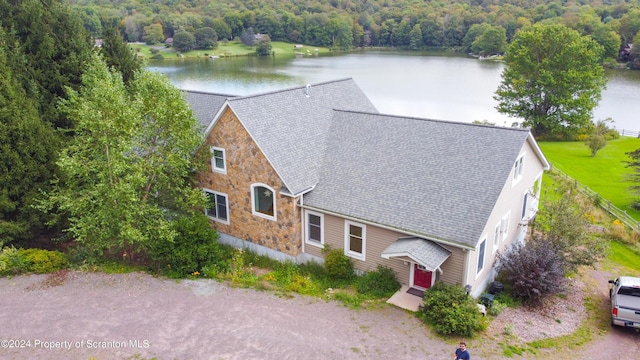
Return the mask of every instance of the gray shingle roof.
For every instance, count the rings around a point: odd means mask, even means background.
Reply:
[[[331,125],[319,182],[315,189],[305,196],[305,205],[319,209],[379,224],[436,240],[442,240],[473,247],[477,242],[517,157],[529,134],[528,130],[487,126],[358,112],[336,111]]]
[[[386,258],[408,256],[430,271],[434,271],[450,256],[451,252],[438,244],[428,240],[414,237],[415,238],[403,238],[399,239],[387,247],[382,253],[382,257]]]
[[[203,130],[208,126],[222,107],[227,99],[235,97],[234,95],[218,94],[187,90],[184,91],[186,100],[189,104],[192,110],[194,116]]]
[[[327,140],[326,137],[333,118],[333,109],[374,112],[378,111],[351,78],[334,81],[314,84],[308,88],[304,86],[256,95],[229,99],[229,105],[282,179],[291,194],[297,194],[315,186],[319,179],[319,172]]]

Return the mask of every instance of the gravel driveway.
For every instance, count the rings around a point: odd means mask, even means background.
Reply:
[[[391,306],[370,310],[351,310],[337,303],[303,296],[281,297],[274,293],[228,287],[212,280],[184,281],[179,282],[156,278],[143,273],[114,274],[70,272],[63,284],[55,287],[51,276],[33,275],[0,279],[0,359],[117,359],[140,358],[181,359],[450,359],[458,339],[443,340],[436,338],[412,314]],[[635,332],[615,330],[602,335],[586,348],[572,351],[571,357],[601,359],[605,353],[627,359],[640,358],[639,337]],[[474,349],[474,341],[470,339],[469,344],[474,359],[500,359],[501,349],[496,345],[482,340]],[[621,335],[625,348],[622,357],[610,349]],[[583,352],[585,356],[573,356]]]

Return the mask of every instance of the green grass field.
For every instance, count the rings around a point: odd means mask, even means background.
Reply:
[[[186,58],[199,57],[216,56],[221,57],[254,55],[257,48],[247,46],[239,42],[232,41],[226,42],[219,42],[217,49],[203,50],[193,50],[182,54]],[[321,54],[325,54],[332,51],[327,48],[311,46],[305,46],[301,49],[294,49],[294,44],[290,43],[273,41],[272,44],[272,52],[278,55],[290,55],[294,56],[296,52],[308,55]],[[148,59],[153,56],[151,49],[157,49],[162,56],[166,59],[176,59],[181,58],[173,47],[166,48],[163,44],[151,46],[141,43],[134,43],[129,45],[141,56]]]
[[[607,146],[599,151],[595,157],[591,157],[590,150],[583,142],[539,142],[540,146],[550,163],[555,167],[599,194],[604,198],[636,219],[640,221],[640,211],[634,210],[629,206],[638,198],[627,189],[632,184],[625,179],[626,175],[632,173],[632,169],[626,167],[625,161],[631,160],[626,154],[640,147],[640,138],[622,137],[615,140],[609,141]]]

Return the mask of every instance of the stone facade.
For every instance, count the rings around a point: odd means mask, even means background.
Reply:
[[[226,108],[207,137],[205,144],[225,149],[227,174],[213,172],[209,161],[207,172],[199,175],[200,187],[227,194],[229,206],[229,225],[211,219],[211,224],[217,231],[294,256],[300,255],[301,249],[301,212],[297,204],[297,199],[283,195],[278,192],[284,185],[281,179],[231,109]],[[265,184],[275,190],[276,210],[276,221],[257,216],[252,213],[251,194],[251,185],[258,183]]]

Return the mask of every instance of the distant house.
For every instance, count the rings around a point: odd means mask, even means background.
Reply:
[[[549,165],[530,132],[526,130],[381,114],[351,78],[242,97],[187,91],[186,96],[203,127],[211,154],[209,170],[199,176],[200,185],[211,201],[207,213],[222,242],[251,249],[274,258],[299,262],[323,260],[322,248],[342,249],[360,272],[372,271],[379,265],[391,267],[402,284],[423,290],[440,281],[469,287],[473,296],[479,296],[495,275],[493,265],[497,252],[525,238],[529,221],[536,214],[543,172]]]

